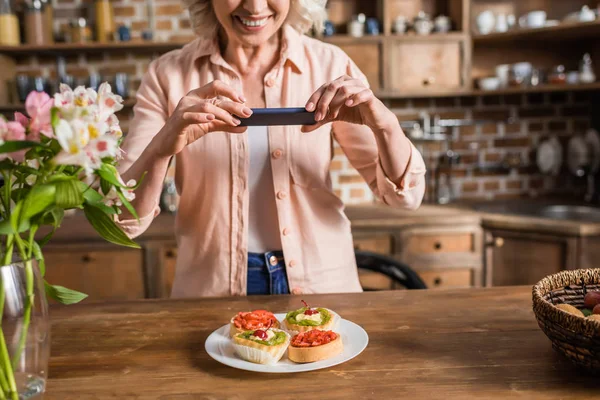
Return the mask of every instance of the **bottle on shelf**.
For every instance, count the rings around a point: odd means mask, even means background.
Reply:
[[[0,0],[0,45],[17,46],[20,44],[20,32],[19,21],[14,9],[11,4],[10,0]]]
[[[26,4],[24,23],[25,43],[32,45],[41,45],[48,44],[49,42],[47,23],[47,18],[44,13],[42,0],[34,0]]]
[[[42,0],[45,20],[46,33],[47,37],[46,38],[46,42],[50,44],[54,43],[54,26],[53,28],[54,20],[54,12],[52,4],[52,0]]]
[[[116,27],[115,28],[114,13],[112,3],[110,0],[96,0],[95,3],[96,27],[96,40],[100,42],[108,42],[113,41]]]

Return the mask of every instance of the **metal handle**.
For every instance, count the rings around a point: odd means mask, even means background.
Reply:
[[[504,246],[504,239],[501,237],[495,237],[497,238],[493,238],[492,241],[487,243],[486,246],[491,247],[495,247],[500,248]]]

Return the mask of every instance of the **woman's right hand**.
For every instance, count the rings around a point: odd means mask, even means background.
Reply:
[[[156,152],[159,156],[170,157],[179,153],[188,145],[194,142],[209,132],[222,131],[233,133],[243,133],[248,128],[239,126],[240,122],[233,114],[243,118],[251,115],[253,111],[244,104],[245,99],[232,88],[221,81],[217,80],[190,92],[180,100],[176,108],[156,137]],[[220,100],[217,96],[225,97],[230,100]]]

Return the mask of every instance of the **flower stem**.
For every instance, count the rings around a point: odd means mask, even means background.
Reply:
[[[1,386],[0,395],[0,399],[4,399],[5,397],[4,393],[10,392],[9,391],[9,386],[3,369],[0,369],[0,388]]]
[[[6,394],[14,400],[18,400],[18,394],[12,366],[11,367],[10,358],[4,336],[3,329],[0,329],[0,360],[1,368],[4,372],[8,381],[8,389]],[[0,317],[3,313],[4,309],[5,292],[3,282],[0,282]]]
[[[16,369],[25,346],[30,322],[31,314],[34,298],[33,288],[34,278],[32,263],[31,258],[27,256],[22,238],[18,234],[15,235],[15,239],[25,265],[26,289],[26,300],[24,305],[23,320],[21,335],[17,349],[13,356],[12,365],[14,369]]]

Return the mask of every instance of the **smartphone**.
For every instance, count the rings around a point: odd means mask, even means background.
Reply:
[[[295,125],[312,125],[316,124],[314,112],[309,112],[304,108],[260,108],[256,109],[252,109],[253,113],[249,118],[239,118],[241,122],[240,126],[272,126]]]

